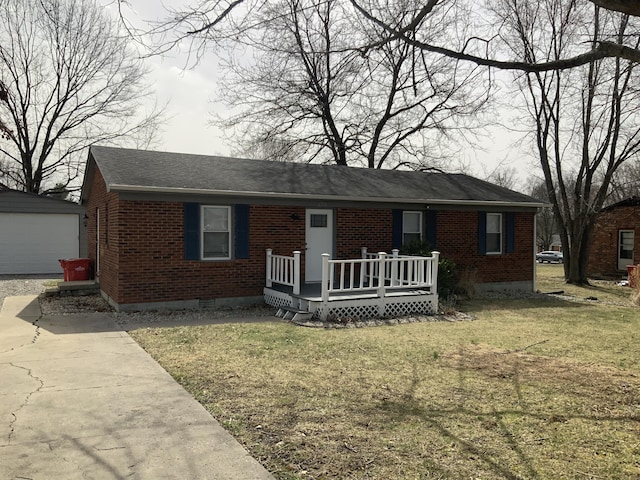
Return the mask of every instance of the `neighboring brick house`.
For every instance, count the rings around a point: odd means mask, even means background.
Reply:
[[[88,215],[88,249],[104,296],[118,310],[195,307],[210,303],[260,302],[265,285],[266,249],[273,249],[274,254],[290,255],[297,250],[302,252],[302,280],[310,283],[320,281],[321,253],[329,253],[334,258],[360,258],[363,245],[371,252],[390,251],[417,237],[429,241],[445,257],[451,258],[459,268],[474,270],[480,290],[504,289],[533,290],[535,286],[535,214],[541,204],[530,197],[465,175],[366,169],[179,154],[94,146],[90,149],[81,198]]]
[[[588,265],[589,275],[595,277],[618,277],[626,275],[628,265],[637,264],[640,260],[640,231],[640,198],[632,197],[607,207],[598,216],[592,234]]]

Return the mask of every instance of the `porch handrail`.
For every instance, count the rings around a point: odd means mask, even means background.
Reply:
[[[366,247],[362,247],[361,259],[331,260],[329,253],[322,254],[322,275],[321,290],[322,300],[327,302],[331,293],[341,293],[375,291],[378,297],[384,298],[387,290],[409,288],[428,288],[432,292],[437,291],[437,283],[439,252],[433,251],[430,257],[400,255],[397,249],[392,250],[391,257],[384,252],[374,254],[368,253]],[[292,287],[294,295],[299,295],[301,286],[301,251],[294,251],[292,256],[274,255],[272,249],[266,249],[266,286],[270,287],[275,283]]]
[[[343,260],[331,260],[329,254],[322,254],[322,301],[328,301],[330,293],[341,293],[376,290],[378,297],[385,297],[386,290],[408,288],[428,288],[432,291],[437,291],[437,279],[439,252],[434,251],[430,257],[416,256],[400,256],[397,249],[393,249],[393,256],[389,256],[384,252],[370,255],[363,246],[361,259]]]
[[[399,255],[399,249],[393,249],[391,258],[387,256],[387,264],[385,267],[385,281],[394,284],[404,276],[404,272],[408,271],[408,275],[412,275],[412,280],[411,285],[400,285],[399,289],[405,286],[432,286],[432,282],[428,281],[426,285],[423,284],[423,277],[433,276],[433,268],[425,270],[420,267],[420,261],[415,261],[409,260],[408,266],[405,266],[404,262],[397,262],[397,272],[395,276],[392,273],[392,268],[389,268],[389,264],[393,262],[393,259],[412,259],[433,258],[414,255]],[[380,263],[376,262],[371,270],[366,270],[369,281],[378,278],[379,274],[378,270]],[[361,255],[363,259],[377,259],[380,253],[372,253],[368,252],[367,247],[361,247]],[[435,278],[437,279],[437,268],[438,260],[435,260],[436,266]],[[420,271],[425,274],[420,276]],[[439,252],[436,251],[435,253],[439,256]]]
[[[274,255],[272,249],[266,249],[266,286],[270,287],[275,283],[293,287],[293,294],[300,295],[300,261],[301,251],[294,251],[292,257],[280,255]]]

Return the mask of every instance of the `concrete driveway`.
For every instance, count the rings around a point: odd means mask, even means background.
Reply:
[[[0,479],[273,479],[271,475],[255,460],[179,385],[123,331],[114,324],[110,314],[68,315],[42,319],[36,295],[6,298],[0,316]]]

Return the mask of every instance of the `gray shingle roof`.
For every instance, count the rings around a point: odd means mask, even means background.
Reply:
[[[93,146],[90,150],[90,157],[94,159],[104,178],[108,189],[112,191],[141,191],[175,193],[224,194],[245,196],[289,198],[295,197],[378,202],[452,204],[487,204],[535,207],[542,205],[539,201],[527,196],[466,175],[390,170],[382,170],[256,160]]]

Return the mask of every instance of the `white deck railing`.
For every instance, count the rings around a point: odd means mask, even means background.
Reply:
[[[322,300],[327,302],[331,293],[344,293],[375,290],[380,298],[385,296],[387,290],[414,288],[427,288],[431,291],[437,291],[437,277],[439,252],[433,251],[431,257],[415,256],[400,256],[398,250],[394,249],[391,257],[384,252],[373,254],[368,253],[366,247],[362,247],[362,259],[346,260],[331,260],[329,254],[323,254],[322,283]]]
[[[391,257],[384,252],[370,254],[363,246],[361,259],[331,260],[329,254],[322,254],[322,272],[321,293],[323,301],[328,301],[331,293],[354,293],[374,290],[379,298],[385,297],[387,291],[410,288],[427,288],[432,292],[437,291],[437,280],[439,252],[434,251],[430,257],[414,256],[402,256],[394,249]],[[272,249],[267,249],[266,286],[271,287],[273,283],[291,286],[294,294],[300,294],[300,252],[295,250],[293,257],[273,255]]]
[[[270,287],[275,283],[293,287],[293,294],[299,294],[301,285],[300,278],[300,259],[301,251],[293,251],[293,257],[278,255],[273,255],[272,249],[267,249],[266,278],[266,286]]]

